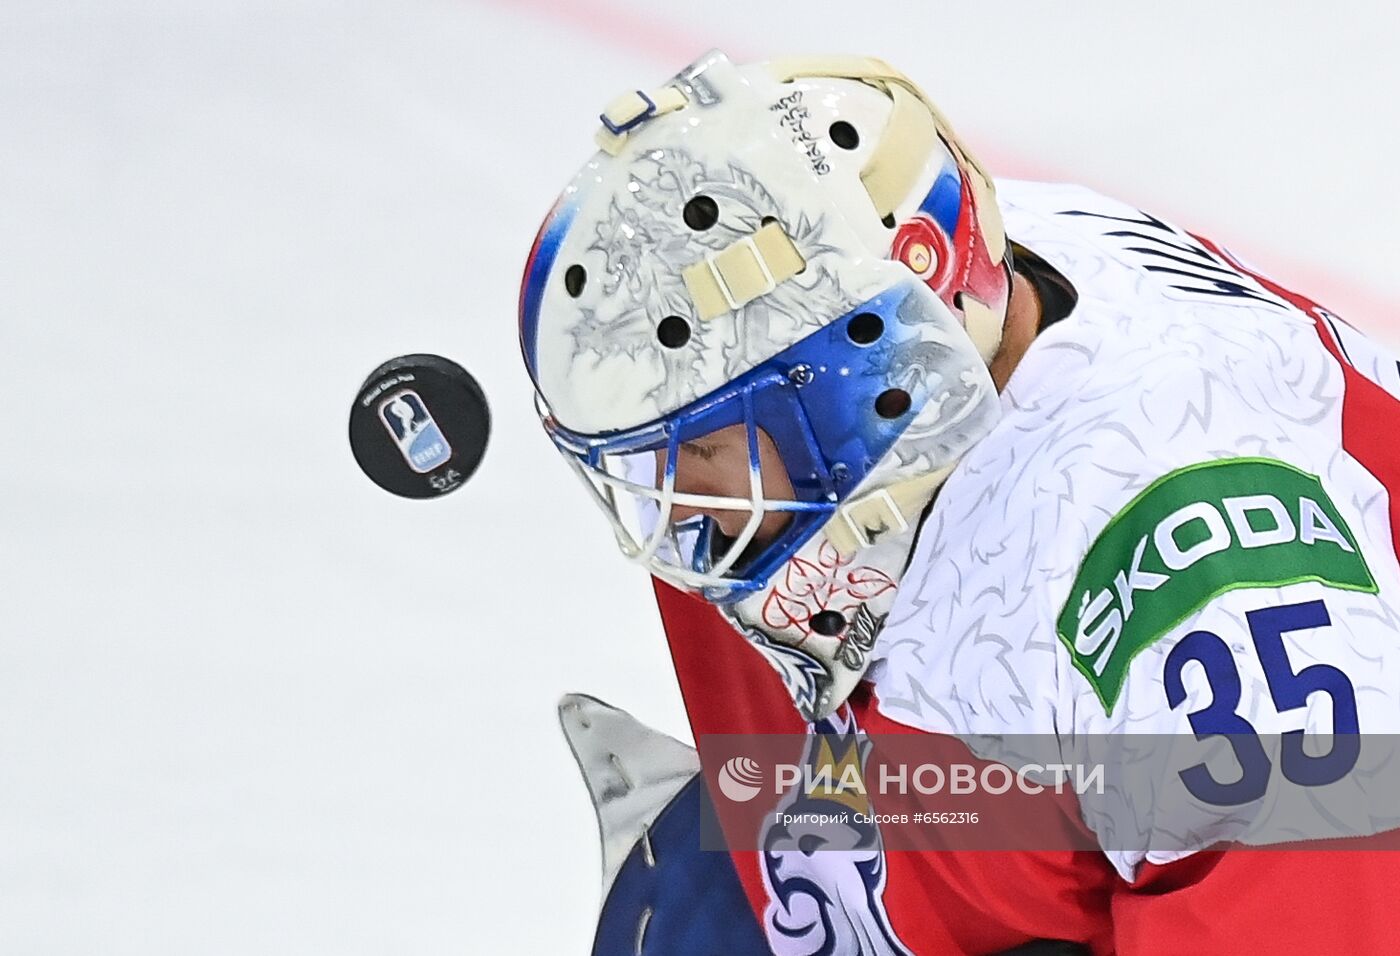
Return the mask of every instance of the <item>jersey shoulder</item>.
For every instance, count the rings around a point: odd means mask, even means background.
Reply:
[[[1173,228],[1170,240],[1228,265],[1243,296],[1196,290],[1174,297],[1161,292],[1161,281],[1186,282],[1183,276],[1154,277],[1150,255],[1138,264],[1106,248],[1105,232],[1146,232],[1157,219],[1079,187],[1016,184],[1001,190],[1014,240],[1023,238],[1074,282],[1080,300],[1071,314],[1039,335],[1002,395],[1003,420],[966,457],[947,483],[925,525],[881,642],[880,705],[896,719],[942,732],[1050,732],[1067,728],[1099,689],[1086,680],[1065,615],[1086,557],[1114,518],[1157,482],[1180,472],[1170,486],[1180,493],[1222,476],[1255,479],[1276,474],[1266,462],[1280,462],[1279,474],[1310,473],[1348,499],[1346,513],[1375,515],[1374,485],[1356,479],[1354,463],[1339,458],[1343,376],[1309,316],[1243,272],[1208,244]],[[1240,464],[1212,472],[1202,466],[1226,459]],[[1252,289],[1273,298],[1259,306]]]
[[[1367,809],[1365,779],[1382,779],[1388,754],[1340,747],[1325,753],[1280,753],[1289,732],[1394,734],[1400,728],[1400,575],[1391,502],[1400,491],[1400,460],[1369,439],[1400,429],[1400,404],[1384,379],[1396,363],[1335,317],[1247,270],[1209,240],[1173,232],[1180,253],[1223,270],[1209,285],[1154,268],[1156,253],[1104,250],[1119,239],[1161,250],[1149,221],[1092,227],[1064,210],[1107,212],[1090,193],[1057,188],[1032,191],[1033,215],[1017,219],[1032,248],[1071,278],[1081,296],[1073,313],[1038,337],[1003,395],[1001,423],[959,465],[930,514],[882,642],[889,642],[876,677],[881,710],[904,723],[999,743],[981,756],[1012,760],[1008,735],[1049,734],[1093,748],[1114,773],[1129,767],[1149,768],[1083,809],[1118,871],[1129,879],[1143,860],[1166,861],[1222,838],[1271,843],[1289,832],[1321,836],[1355,835],[1311,816],[1245,814],[1241,807],[1313,805],[1314,788],[1345,777]],[[1201,756],[1151,752],[1153,739],[1195,740],[1197,735],[1228,734],[1239,766],[1221,775],[1195,768]],[[1006,189],[1007,206],[1027,199]]]
[[[1037,341],[1003,396],[1003,417],[994,430],[965,457],[942,490],[926,521],[880,643],[880,707],[896,719],[942,733],[1050,733],[1069,728],[1094,690],[1079,671],[1084,662],[1072,653],[1078,624],[1065,625],[1064,610],[1083,583],[1086,558],[1114,519],[1156,483],[1178,472],[1188,476],[1171,482],[1172,495],[1190,493],[1200,478],[1260,480],[1340,468],[1329,432],[1339,411],[1337,371],[1318,350],[1288,357],[1274,350],[1284,371],[1229,376],[1227,352],[1241,364],[1258,362],[1258,342],[1216,343],[1215,363],[1198,360],[1208,343],[1146,341],[1130,346],[1106,340],[1102,329],[1087,328],[1070,317]],[[1117,538],[1095,551],[1099,563],[1118,560]],[[1242,463],[1213,473],[1203,466],[1222,459]]]
[[[1078,185],[1007,180],[998,182],[998,200],[1009,238],[1046,259],[1066,276],[1080,293],[1081,300],[1110,310],[1145,315],[1165,308],[1175,313],[1190,312],[1216,322],[1246,323],[1258,315],[1307,324],[1308,318],[1284,296],[1244,268],[1223,247],[1159,215]]]

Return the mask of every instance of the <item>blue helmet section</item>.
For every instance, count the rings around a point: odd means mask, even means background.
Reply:
[[[939,176],[919,206],[920,211],[930,216],[950,240],[955,234],[960,220],[962,197],[962,180],[956,172],[945,170]]]
[[[605,455],[665,450],[667,471],[674,473],[678,445],[741,422],[766,432],[774,441],[795,492],[796,503],[772,509],[793,513],[793,518],[773,542],[728,573],[732,583],[724,593],[705,593],[710,601],[732,600],[763,587],[771,575],[805,544],[881,460],[928,400],[925,377],[910,356],[939,348],[921,338],[926,319],[915,282],[905,282],[889,288],[708,395],[638,429],[597,435],[575,433],[554,422],[548,426],[559,449],[597,470]],[[891,389],[899,393],[880,406],[876,400]]]
[[[772,956],[727,852],[700,850],[700,813],[713,812],[701,778],[697,774],[670,802],[650,828],[651,863],[640,843],[634,847],[616,877],[601,912],[592,956]]]

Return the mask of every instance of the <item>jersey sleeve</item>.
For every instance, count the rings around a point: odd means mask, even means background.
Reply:
[[[1235,848],[1224,852],[1206,851],[1166,864],[1145,864],[1133,883],[1120,883],[1113,894],[1112,911],[1115,950],[1118,956],[1153,956],[1167,951],[1180,956],[1209,956],[1229,952],[1270,953],[1381,953],[1393,951],[1400,936],[1400,911],[1383,901],[1400,875],[1400,841],[1389,835],[1369,839],[1359,846],[1285,850]]]

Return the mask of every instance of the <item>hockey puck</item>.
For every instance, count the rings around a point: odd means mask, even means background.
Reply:
[[[361,387],[349,415],[349,441],[358,466],[376,485],[394,494],[417,499],[439,497],[460,488],[475,472],[484,454],[490,430],[489,407],[481,387],[465,369],[445,358],[427,353],[395,357],[374,370]]]

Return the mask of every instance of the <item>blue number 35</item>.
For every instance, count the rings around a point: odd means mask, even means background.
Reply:
[[[1303,748],[1303,730],[1284,732],[1280,752],[1281,771],[1286,779],[1301,786],[1318,786],[1338,781],[1356,765],[1360,748],[1357,704],[1353,685],[1342,671],[1330,665],[1314,664],[1294,673],[1282,640],[1283,633],[1330,626],[1331,619],[1322,600],[1249,611],[1246,619],[1274,704],[1280,713],[1305,707],[1309,693],[1324,692],[1331,698],[1335,731],[1329,752],[1319,756],[1308,755]],[[1223,806],[1240,805],[1264,796],[1273,767],[1253,725],[1236,712],[1241,699],[1241,682],[1238,668],[1226,643],[1212,631],[1196,630],[1187,635],[1171,651],[1165,664],[1164,681],[1167,704],[1174,709],[1187,698],[1181,672],[1189,660],[1202,664],[1213,697],[1208,707],[1189,714],[1189,723],[1198,740],[1225,734],[1243,773],[1237,781],[1224,784],[1217,781],[1204,764],[1194,765],[1178,774],[1191,793],[1203,802]]]

